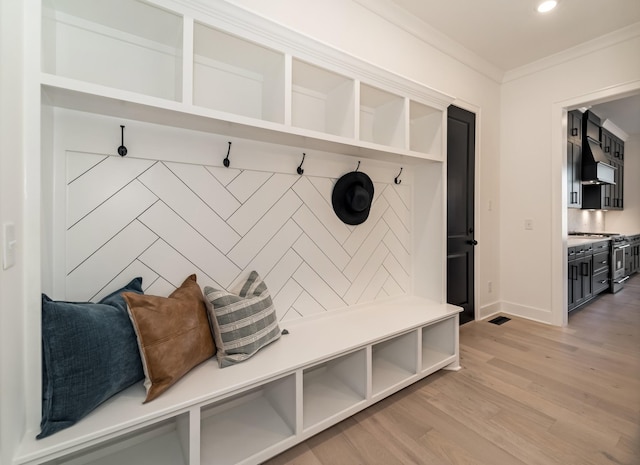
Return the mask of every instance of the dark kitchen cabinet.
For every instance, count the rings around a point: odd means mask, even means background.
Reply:
[[[602,127],[601,132],[601,143],[603,151],[608,160],[609,164],[615,168],[614,177],[615,184],[602,186],[602,191],[603,202],[602,209],[615,210],[622,210],[624,206],[624,141]],[[585,195],[592,195],[590,193]]]
[[[629,247],[625,251],[625,269],[627,275],[631,275],[640,271],[640,235],[636,235],[634,236],[628,236]]]
[[[582,149],[580,144],[571,141],[567,141],[567,194],[568,192],[567,205],[570,208],[582,208],[582,188],[581,179],[582,161]]]
[[[592,248],[591,244],[581,246],[571,247],[568,250],[568,311],[572,311],[588,301],[594,296],[593,287],[593,263]]]
[[[623,210],[624,204],[624,197],[623,193],[624,185],[624,165],[621,160],[617,159],[618,160],[611,160],[611,165],[615,168],[615,172],[614,177],[615,185],[612,185],[611,188],[612,210]]]
[[[568,113],[567,128],[567,204],[568,208],[582,208],[582,187],[581,183],[582,169],[582,112],[575,110]]]
[[[608,242],[605,242],[606,246],[606,250],[596,253],[595,246],[592,261],[592,290],[594,296],[604,291],[609,288],[610,254],[608,248]]]
[[[582,143],[582,138],[583,114],[578,110],[575,110],[568,112],[567,128],[568,130],[567,139],[580,144]]]

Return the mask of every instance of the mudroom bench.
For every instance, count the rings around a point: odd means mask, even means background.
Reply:
[[[144,405],[145,389],[140,383],[116,395],[74,426],[41,440],[35,440],[35,431],[28,432],[15,458],[15,464],[129,464],[180,465],[257,464],[275,455],[440,369],[459,370],[458,333],[458,307],[436,303],[422,298],[405,296],[334,312],[300,322],[280,323],[288,333],[247,361],[221,370],[214,357],[198,366],[159,398]]]

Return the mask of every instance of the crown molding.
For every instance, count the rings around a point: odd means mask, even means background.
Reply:
[[[408,12],[402,8],[387,1],[377,0],[352,0],[356,3],[397,27],[401,29],[443,53],[496,82],[501,83],[504,75],[504,71],[463,46],[427,23]]]
[[[635,38],[640,36],[640,21],[631,25],[588,41],[520,67],[508,71],[504,74],[503,83],[519,79],[524,77],[581,57],[589,54]]]

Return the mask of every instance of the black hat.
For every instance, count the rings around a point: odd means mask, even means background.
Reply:
[[[374,193],[374,186],[369,176],[362,172],[357,171],[353,171],[342,176],[335,184],[332,195],[332,205],[337,216],[345,223],[351,225],[357,225],[362,223],[368,218]]]

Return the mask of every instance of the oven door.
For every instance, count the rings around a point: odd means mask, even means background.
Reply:
[[[631,246],[627,243],[618,243],[613,245],[612,252],[612,292],[617,292],[622,289],[623,283],[629,278],[626,274],[625,253],[625,249]]]

